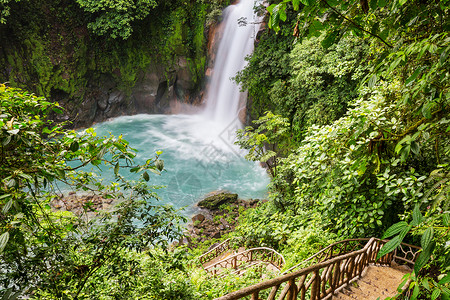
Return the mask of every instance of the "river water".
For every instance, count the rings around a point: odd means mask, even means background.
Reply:
[[[150,183],[154,185],[163,185],[166,187],[157,191],[163,203],[172,205],[177,208],[186,207],[185,214],[189,215],[195,212],[195,203],[208,193],[219,190],[226,190],[237,194],[244,199],[266,197],[269,178],[265,170],[256,163],[245,160],[245,153],[234,144],[236,130],[243,127],[237,115],[245,108],[246,96],[231,78],[246,65],[245,57],[252,53],[254,42],[262,19],[255,14],[253,8],[262,1],[242,0],[238,3],[230,6],[224,10],[222,26],[223,30],[209,87],[206,93],[204,110],[195,115],[141,115],[122,117],[96,125],[96,130],[99,135],[106,135],[110,132],[115,135],[122,135],[129,141],[131,146],[139,151],[135,162],[142,164],[159,150],[164,151],[160,157],[165,163],[165,170],[161,176],[151,176]],[[103,175],[108,179],[108,172]]]
[[[186,207],[184,214],[188,216],[194,213],[196,209],[194,204],[207,193],[219,190],[225,190],[236,193],[243,199],[254,198],[266,198],[266,189],[269,179],[265,169],[261,168],[258,163],[248,161],[243,157],[245,153],[234,144],[234,132],[238,124],[232,123],[225,127],[201,115],[138,115],[134,116],[120,117],[110,121],[97,124],[95,128],[98,135],[106,135],[110,132],[117,136],[122,134],[132,147],[139,151],[136,158],[136,163],[144,164],[147,159],[154,157],[158,150],[164,151],[160,157],[164,161],[165,169],[160,176],[150,173],[150,184],[166,186],[156,192],[162,198],[161,203],[170,204],[177,208]],[[103,173],[105,180],[112,180],[112,171]]]

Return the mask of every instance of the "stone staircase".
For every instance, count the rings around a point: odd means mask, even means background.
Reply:
[[[217,245],[199,257],[199,260],[205,270],[210,274],[222,276],[228,269],[231,273],[240,275],[245,273],[248,269],[259,266],[263,267],[269,272],[279,272],[285,263],[284,257],[273,249],[264,247],[253,248],[248,250],[242,247],[236,250],[231,249],[229,240],[225,240],[222,244]]]
[[[352,283],[345,287],[338,293],[333,296],[333,299],[340,300],[370,300],[385,299],[388,297],[393,297],[398,294],[397,288],[405,274],[409,273],[413,270],[405,266],[390,267],[386,266],[369,265],[363,273],[360,279]]]
[[[421,248],[413,245],[402,243],[394,251],[380,258],[376,258],[379,251],[387,241],[374,238],[367,239],[351,239],[337,242],[328,246],[299,264],[286,271],[279,276],[225,295],[215,300],[236,300],[250,297],[251,300],[286,300],[305,299],[314,300],[339,299],[346,300],[353,299],[370,300],[383,299],[397,295],[397,287],[401,282],[404,274],[409,273]],[[220,274],[222,269],[230,268],[238,270],[249,262],[265,262],[275,265],[278,270],[282,268],[281,260],[276,258],[279,254],[271,248],[256,248],[247,250],[234,254],[226,253],[226,248],[222,243],[218,249],[209,251],[204,255],[212,261],[213,252],[223,254],[223,257],[208,265],[205,269],[215,275]]]

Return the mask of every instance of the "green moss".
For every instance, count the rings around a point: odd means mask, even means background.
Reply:
[[[4,56],[0,56],[0,63],[5,71],[0,73],[0,82],[8,81],[11,85],[26,88],[40,95],[51,98],[53,91],[63,92],[69,101],[81,102],[89,90],[88,83],[102,76],[111,76],[116,82],[120,90],[130,94],[140,75],[152,65],[161,66],[168,82],[173,82],[174,70],[177,66],[178,60],[181,56],[187,60],[187,66],[196,87],[200,87],[206,65],[206,42],[205,27],[206,17],[211,5],[195,1],[183,4],[174,2],[160,7],[145,19],[135,24],[133,35],[126,41],[95,37],[89,34],[80,9],[74,2],[63,0],[52,0],[44,2],[30,0],[26,7],[12,13],[9,23],[10,28],[18,38],[12,42],[8,41]],[[0,41],[6,40],[4,32],[0,31]]]

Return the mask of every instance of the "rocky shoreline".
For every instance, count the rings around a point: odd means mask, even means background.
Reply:
[[[75,215],[80,216],[86,214],[88,218],[92,218],[96,216],[99,211],[103,211],[111,209],[116,203],[116,199],[109,198],[105,198],[95,194],[81,194],[74,192],[70,192],[65,195],[60,195],[52,200],[50,204],[53,209],[73,212]]]
[[[220,238],[224,235],[234,230],[237,225],[239,215],[245,210],[250,208],[254,208],[267,201],[268,200],[251,199],[247,200],[239,199],[237,194],[222,191],[209,194],[202,200],[197,203],[197,206],[201,211],[192,217],[192,222],[187,225],[186,237],[178,244],[187,244],[189,248],[194,248],[206,241]]]
[[[251,199],[245,200],[238,198],[238,194],[222,191],[207,194],[204,199],[200,200],[196,205],[200,211],[191,218],[191,222],[187,224],[184,238],[175,244],[181,245],[185,244],[191,248],[195,248],[205,242],[220,238],[224,235],[233,231],[237,225],[239,215],[245,210],[257,207],[268,200]],[[114,199],[107,199],[95,194],[78,194],[74,192],[70,192],[66,195],[61,195],[51,201],[51,206],[56,210],[70,211],[79,216],[86,214],[88,218],[95,218],[99,211],[112,209],[116,202]]]

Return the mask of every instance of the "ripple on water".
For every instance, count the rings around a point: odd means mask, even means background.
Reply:
[[[170,204],[177,208],[187,207],[185,214],[189,215],[195,210],[194,205],[203,195],[213,191],[222,189],[237,193],[242,199],[266,197],[269,178],[265,170],[256,163],[245,160],[244,154],[233,142],[233,138],[230,134],[229,125],[213,122],[200,115],[137,115],[117,118],[94,126],[98,135],[106,135],[110,132],[117,136],[121,134],[129,141],[131,146],[139,151],[135,162],[142,164],[149,158],[154,157],[157,150],[162,150],[163,154],[159,157],[165,161],[165,170],[161,176],[151,176],[150,182],[155,185],[163,185],[167,187],[157,191],[164,204]],[[112,180],[112,172],[106,172],[104,176],[106,180]]]

